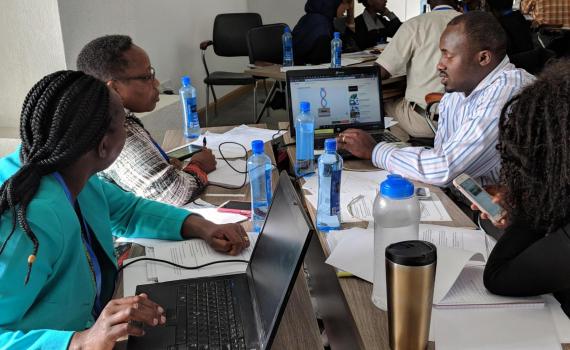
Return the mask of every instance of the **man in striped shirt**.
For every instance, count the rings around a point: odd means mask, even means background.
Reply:
[[[469,12],[451,20],[440,38],[441,57],[437,67],[446,92],[439,106],[439,123],[433,149],[418,147],[399,148],[393,144],[382,142],[376,144],[369,134],[361,130],[350,129],[342,133],[338,139],[340,147],[347,150],[357,157],[371,160],[375,166],[422,182],[445,187],[449,186],[454,178],[462,173],[466,173],[477,179],[484,185],[498,183],[500,158],[496,148],[498,137],[498,122],[504,104],[522,88],[533,80],[533,76],[509,63],[506,53],[507,41],[505,33],[497,21],[490,14],[482,12]]]

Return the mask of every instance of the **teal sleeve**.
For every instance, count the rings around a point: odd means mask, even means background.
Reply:
[[[74,333],[73,331],[43,330],[34,330],[26,332],[18,331],[9,331],[0,328],[0,350],[29,350],[33,349],[52,350],[63,350],[67,349],[72,337]]]
[[[107,199],[109,207],[113,235],[121,237],[124,236],[134,238],[155,238],[167,240],[182,240],[181,230],[184,220],[190,215],[189,211],[169,205],[135,196],[134,194],[124,191],[113,184],[101,180],[101,185]]]
[[[26,331],[19,330],[20,327],[27,328],[34,324],[53,324],[58,322],[56,315],[41,315],[37,313],[38,303],[41,299],[40,293],[59,261],[63,248],[62,236],[54,233],[61,229],[61,225],[57,215],[50,210],[50,203],[39,203],[35,201],[28,209],[28,222],[40,245],[31,273],[28,284],[24,286],[24,281],[27,271],[27,258],[33,251],[33,246],[31,241],[25,233],[17,226],[0,257],[0,349],[66,349],[73,333],[72,331],[66,331],[43,329],[34,329]],[[0,242],[4,242],[11,230],[12,224],[12,213],[8,210],[0,219]]]

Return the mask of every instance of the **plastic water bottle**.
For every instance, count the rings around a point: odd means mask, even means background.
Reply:
[[[342,41],[340,38],[340,33],[338,32],[334,32],[334,37],[332,41],[331,42],[331,68],[341,68],[341,61],[342,45]]]
[[[272,196],[271,174],[272,166],[270,158],[264,152],[264,143],[260,140],[255,140],[251,143],[253,155],[247,160],[247,166],[251,190],[251,207],[253,228],[255,232],[260,232],[269,209]]]
[[[179,93],[182,105],[184,121],[184,136],[189,139],[193,140],[199,137],[201,132],[197,110],[196,101],[196,89],[191,84],[191,79],[187,76],[183,76],[181,79],[182,86],[179,91]]]
[[[328,231],[340,228],[340,196],[341,174],[343,166],[343,160],[341,156],[336,153],[336,148],[337,144],[335,139],[325,139],[325,153],[320,156],[318,160],[318,194],[317,217],[316,221],[318,229],[322,231]]]
[[[292,35],[289,27],[287,25],[284,29],[284,32],[282,36],[283,54],[283,66],[286,67],[292,66],[294,65],[293,58],[293,52]]]
[[[375,305],[381,309],[387,310],[386,285],[385,252],[387,246],[394,243],[409,240],[418,240],[419,236],[420,206],[417,198],[414,193],[414,185],[409,181],[398,175],[388,175],[388,178],[380,184],[380,191],[375,200],[373,209],[374,223],[374,274],[372,300]]]
[[[314,119],[310,112],[310,103],[305,101],[300,102],[300,111],[296,119],[295,128],[296,150],[295,172],[298,177],[301,177],[310,174],[314,172]]]

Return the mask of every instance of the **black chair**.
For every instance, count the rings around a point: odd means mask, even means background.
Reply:
[[[256,27],[249,30],[247,36],[247,42],[250,64],[258,65],[261,64],[281,64],[283,59],[282,35],[287,25],[282,23],[277,23]],[[266,98],[260,112],[255,115],[254,123],[259,123],[260,120],[269,103],[275,94],[279,82],[275,81],[268,94],[266,86],[266,78],[262,77],[254,77],[256,80],[256,89],[258,80],[263,81],[266,94]]]
[[[213,40],[204,41],[199,45],[202,52],[202,59],[206,73],[206,78],[203,80],[206,85],[206,127],[208,124],[209,93],[211,88],[214,99],[214,104],[217,111],[217,98],[213,86],[218,85],[255,85],[256,79],[249,75],[239,72],[215,71],[210,74],[206,61],[205,54],[208,47],[212,46],[216,55],[224,57],[231,57],[248,56],[248,50],[246,37],[249,30],[254,27],[261,26],[262,22],[261,16],[256,13],[232,13],[217,15],[214,22],[213,36]],[[256,92],[254,87],[254,116],[256,113],[255,93]]]

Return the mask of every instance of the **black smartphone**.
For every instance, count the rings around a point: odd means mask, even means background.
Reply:
[[[191,156],[200,151],[204,148],[203,147],[198,145],[190,144],[188,144],[174,149],[166,153],[171,158],[175,158],[181,160],[181,161],[191,157]]]

